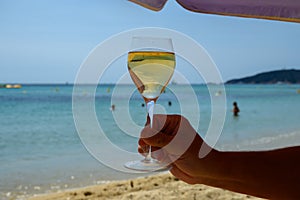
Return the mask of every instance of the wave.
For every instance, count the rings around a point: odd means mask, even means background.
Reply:
[[[224,151],[248,151],[267,150],[281,148],[285,147],[296,146],[300,145],[300,130],[274,136],[266,136],[258,138],[253,139],[249,139],[242,141],[233,141],[229,143],[217,144],[217,148]]]

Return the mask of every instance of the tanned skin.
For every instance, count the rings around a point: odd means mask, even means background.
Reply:
[[[300,199],[300,147],[290,147],[272,150],[261,151],[227,152],[219,151],[208,146],[190,124],[187,119],[179,115],[155,115],[152,129],[147,124],[141,132],[141,136],[139,140],[139,152],[145,155],[149,145],[152,146],[152,156],[163,162],[169,163],[171,166],[170,172],[183,181],[190,184],[203,184],[268,199]],[[212,149],[210,153],[201,159],[199,156],[199,151],[202,145]]]

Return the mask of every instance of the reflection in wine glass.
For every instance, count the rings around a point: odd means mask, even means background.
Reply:
[[[175,66],[175,55],[173,49],[172,40],[169,38],[162,38],[140,37],[132,37],[131,50],[128,54],[128,68],[130,75],[138,90],[143,97],[147,107],[148,115],[150,119],[150,125],[152,128],[154,106],[156,101],[161,93],[162,93],[169,82],[174,72]],[[151,148],[150,146],[147,156],[142,160],[136,161],[132,161],[125,164],[126,168],[142,171],[153,171],[165,169],[168,167],[151,157]]]

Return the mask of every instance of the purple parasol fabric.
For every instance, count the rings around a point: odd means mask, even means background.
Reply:
[[[130,1],[138,4],[149,9],[156,11],[158,11],[162,9],[167,1],[168,0],[128,0]]]
[[[180,5],[189,10],[195,12],[224,15],[244,17],[255,18],[270,19],[275,20],[296,22],[300,22],[300,0],[176,0]],[[150,9],[157,11],[161,10],[165,4],[167,0],[128,0],[138,4]]]

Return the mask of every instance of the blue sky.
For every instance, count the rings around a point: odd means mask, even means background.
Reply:
[[[81,64],[95,46],[111,36],[130,29],[145,27],[160,27],[172,29],[183,33],[193,38],[206,49],[216,64],[224,80],[251,75],[265,71],[286,68],[295,68],[300,69],[300,24],[294,23],[220,16],[195,13],[185,10],[173,0],[169,0],[164,9],[158,13],[143,8],[126,0],[30,0],[0,0],[0,83],[12,82],[29,83],[57,83],[74,82],[78,70]],[[197,77],[187,77],[192,79]]]

